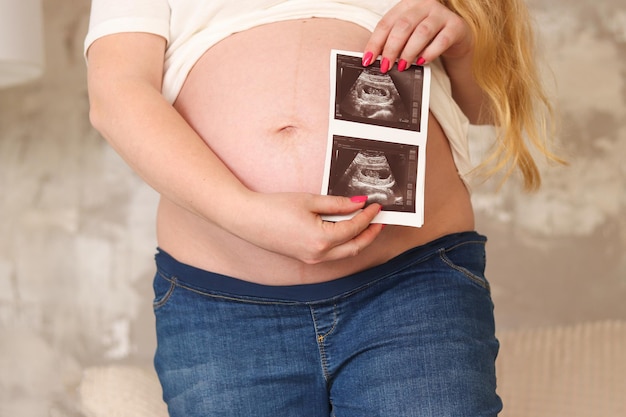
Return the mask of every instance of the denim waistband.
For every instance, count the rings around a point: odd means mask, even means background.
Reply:
[[[210,293],[285,301],[302,302],[311,302],[330,299],[347,294],[397,272],[413,264],[422,262],[437,254],[442,249],[448,249],[460,244],[474,241],[482,243],[486,242],[487,238],[473,231],[447,235],[420,246],[411,249],[380,265],[362,271],[329,281],[320,283],[284,286],[275,286],[259,284],[204,270],[179,262],[166,252],[159,248],[155,257],[158,271],[171,278],[175,278],[181,285],[186,285]]]

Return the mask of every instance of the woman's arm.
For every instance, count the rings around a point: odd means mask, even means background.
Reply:
[[[90,118],[93,125],[132,168],[152,187],[165,197],[198,216],[260,247],[310,263],[314,263],[347,257],[357,253],[372,242],[383,226],[369,224],[380,209],[378,205],[372,204],[350,220],[336,223],[323,222],[319,214],[347,214],[362,208],[365,202],[341,197],[312,195],[303,193],[261,194],[247,189],[222,162],[180,115],[161,95],[161,87],[166,40],[158,36],[144,33],[122,33],[103,37],[94,42],[88,52],[88,82],[90,102]],[[214,195],[228,195],[216,204]]]
[[[472,35],[468,26],[463,19],[436,0],[402,0],[383,17],[375,29],[365,49],[365,57],[369,56],[368,51],[374,57],[380,55],[390,63],[394,63],[398,58],[398,69],[408,68],[413,62],[420,64],[431,62],[440,56],[451,82],[453,98],[473,124],[488,123],[485,117],[489,113],[480,111],[485,102],[485,95],[472,76],[473,42]]]
[[[246,191],[160,93],[165,45],[165,40],[158,36],[141,33],[123,33],[104,37],[93,43],[88,52],[88,82],[90,102],[90,118],[93,125],[134,170],[151,186],[169,199],[202,217],[210,217],[217,221],[226,214],[218,207],[206,208],[211,203],[207,191],[226,192],[235,200],[242,199]]]

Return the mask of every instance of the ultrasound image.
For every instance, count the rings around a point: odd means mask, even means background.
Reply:
[[[322,193],[344,197],[367,196],[367,205],[375,203],[382,205],[381,222],[420,227],[423,223],[423,170],[418,169],[418,160],[423,157],[421,147],[425,145],[427,123],[421,111],[428,109],[428,84],[430,77],[429,67],[413,66],[404,71],[391,70],[382,74],[379,59],[367,67],[363,67],[360,54],[333,51],[331,55],[331,81],[334,85],[331,94],[331,119],[329,125],[329,143]],[[334,220],[339,216],[329,216]]]
[[[340,109],[346,113],[355,116],[387,121],[394,121],[408,119],[409,114],[391,77],[387,74],[383,74],[377,71],[366,69],[359,76],[348,93],[340,104]]]
[[[328,194],[350,197],[361,195],[369,196],[367,203],[380,203],[385,211],[415,213],[415,197],[414,192],[417,179],[417,162],[418,148],[414,145],[402,144],[335,135],[333,139]]]
[[[336,187],[334,191],[340,195],[352,196],[359,195],[368,195],[368,203],[378,203],[384,206],[399,205],[403,204],[403,195],[402,191],[397,184],[386,156],[383,152],[373,151],[360,151],[355,157],[350,164],[343,175],[341,181]]]

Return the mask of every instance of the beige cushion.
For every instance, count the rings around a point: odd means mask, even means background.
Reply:
[[[499,335],[501,349],[497,364],[499,391],[504,403],[503,417],[626,417],[626,322],[602,322],[563,327],[503,332]]]
[[[601,322],[562,327],[508,331],[500,332],[501,349],[497,364],[499,392],[506,406],[500,417],[626,417],[626,322]],[[83,410],[86,417],[167,417],[166,408],[161,399],[161,388],[153,370],[129,366],[106,366],[86,369],[80,389]]]
[[[82,402],[82,410],[86,417],[168,417],[167,408],[161,397],[162,391],[156,373],[151,369],[129,366],[119,366],[115,365],[89,368],[85,370],[79,390]]]

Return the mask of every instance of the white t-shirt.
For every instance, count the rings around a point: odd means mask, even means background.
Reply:
[[[341,19],[357,24],[371,31],[386,12],[398,2],[397,0],[228,0],[222,1],[182,0],[92,0],[90,24],[84,47],[86,52],[90,45],[99,38],[110,34],[126,32],[146,32],[161,36],[167,40],[163,84],[163,94],[170,103],[174,102],[189,72],[197,61],[209,48],[230,35],[264,24],[280,21],[314,17]],[[468,138],[469,122],[467,118],[452,98],[450,81],[440,62],[431,63],[431,87],[430,110],[438,120],[450,142],[455,163],[459,174],[469,188],[468,175],[473,167],[470,158]]]

